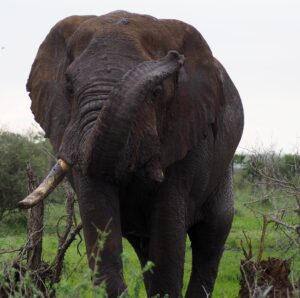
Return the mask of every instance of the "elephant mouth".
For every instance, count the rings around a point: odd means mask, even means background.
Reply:
[[[69,144],[63,144],[59,151],[59,160],[51,170],[46,178],[36,190],[19,203],[19,208],[31,208],[50,194],[61,181],[74,164],[79,163],[82,170],[86,175],[100,175],[119,176],[118,172],[120,155],[128,141],[129,136],[138,111],[141,106],[146,100],[150,90],[154,90],[162,81],[176,72],[183,65],[185,57],[176,51],[169,51],[167,55],[159,60],[147,61],[141,63],[126,73],[112,91],[106,103],[102,108],[87,138],[80,148],[81,156],[76,160],[70,157],[68,148]],[[159,161],[159,157],[155,156],[154,158],[150,158],[146,164],[146,169],[152,179],[158,182],[162,182],[164,178],[164,174]]]

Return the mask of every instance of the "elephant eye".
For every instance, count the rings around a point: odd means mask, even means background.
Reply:
[[[158,99],[161,96],[163,92],[163,87],[160,85],[158,85],[153,89],[151,99],[154,100]]]

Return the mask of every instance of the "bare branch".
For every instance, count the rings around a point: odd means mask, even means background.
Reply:
[[[9,250],[4,250],[0,251],[0,255],[13,253],[16,252],[21,252],[24,248],[25,247],[21,247],[21,248]]]
[[[267,227],[269,223],[268,219],[266,215],[263,215],[263,224],[261,236],[259,245],[259,249],[256,262],[257,262],[257,264],[261,261],[265,246],[265,242],[266,236]]]
[[[79,234],[82,228],[82,224],[79,224],[70,234],[68,239],[60,246],[58,250],[57,255],[53,264],[52,263],[52,267],[55,267],[55,271],[54,276],[52,280],[52,283],[58,283],[60,279],[61,271],[62,273],[63,263],[64,258],[67,250],[71,244],[75,239],[77,234]]]

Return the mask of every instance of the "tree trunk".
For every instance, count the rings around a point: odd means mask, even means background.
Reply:
[[[43,201],[42,201],[32,208],[28,210],[27,217],[27,242],[28,240],[27,247],[28,247],[27,252],[27,263],[28,269],[32,270],[32,271],[36,270],[40,267],[42,252],[42,244],[44,224],[44,205]],[[32,168],[30,164],[28,164],[26,170],[26,175],[27,173],[29,191],[31,192],[35,190],[39,185],[37,177],[33,174]]]

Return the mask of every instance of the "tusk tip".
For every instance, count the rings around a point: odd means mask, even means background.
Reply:
[[[18,204],[17,204],[19,209],[29,209],[33,207],[35,205],[30,202],[26,200],[21,200],[23,201],[18,202]]]

